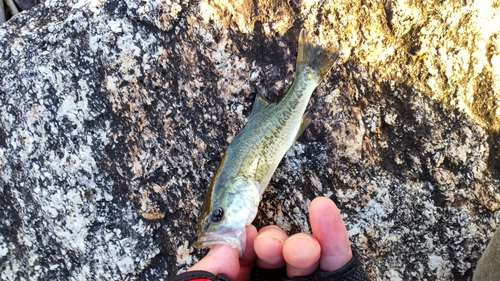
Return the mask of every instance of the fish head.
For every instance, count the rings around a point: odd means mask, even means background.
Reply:
[[[198,239],[193,246],[196,248],[205,248],[217,244],[223,244],[238,249],[241,256],[245,249],[246,237],[245,226],[251,224],[256,215],[261,196],[260,191],[260,184],[254,180],[242,179],[227,182],[224,186],[214,189],[222,191],[217,194],[208,193],[203,203],[199,214],[198,223],[199,234]]]

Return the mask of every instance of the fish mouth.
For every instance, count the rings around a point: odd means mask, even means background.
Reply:
[[[206,233],[201,233],[198,238],[197,242],[194,242],[193,247],[198,248],[206,248],[215,245],[219,244],[226,245],[232,248],[238,249],[241,256],[245,249],[246,237],[245,232],[236,231],[236,233],[228,234]]]

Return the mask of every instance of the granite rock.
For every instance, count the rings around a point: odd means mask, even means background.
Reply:
[[[232,1],[144,0],[51,0],[19,14],[0,27],[0,280],[165,280],[188,268],[206,253],[190,246],[196,239],[196,218],[204,193],[227,145],[247,121],[257,91],[276,101],[293,81],[298,34],[302,26],[312,31],[323,44],[338,48],[343,58],[314,93],[310,106],[314,121],[285,157],[264,195],[255,225],[277,224],[289,233],[310,230],[307,219],[308,203],[317,196],[327,196],[336,201],[343,213],[352,242],[364,258],[366,270],[374,280],[470,280],[478,259],[500,222],[500,112],[500,25],[500,3],[496,1],[327,1],[236,0]]]

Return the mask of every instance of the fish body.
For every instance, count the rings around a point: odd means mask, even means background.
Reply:
[[[246,125],[235,137],[230,144],[217,170],[201,208],[198,219],[199,237],[194,246],[200,248],[208,247],[215,244],[225,244],[238,249],[241,255],[244,251],[246,238],[245,231],[245,226],[251,224],[256,215],[262,195],[281,159],[302,133],[310,122],[310,115],[305,112],[311,95],[327,73],[337,58],[336,54],[313,44],[307,35],[306,31],[302,30],[299,37],[296,77],[286,94],[276,103],[270,103],[263,95],[257,94],[249,121]]]

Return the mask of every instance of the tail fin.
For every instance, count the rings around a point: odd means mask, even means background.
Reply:
[[[305,29],[302,29],[299,36],[298,50],[297,63],[297,74],[307,70],[307,68],[311,68],[315,76],[317,83],[320,83],[324,77],[328,72],[335,62],[338,57],[338,54],[328,49],[325,49],[320,46],[315,44],[308,35]]]

